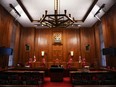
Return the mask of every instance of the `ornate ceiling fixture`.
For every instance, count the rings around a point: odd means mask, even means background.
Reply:
[[[64,14],[61,14],[57,12],[59,11],[60,13],[60,9],[57,8],[61,7],[59,5],[59,0],[54,0],[54,14],[47,14],[48,11],[46,9],[45,14],[45,16],[44,14],[40,20],[40,23],[43,25],[51,28],[52,27],[64,27],[65,28],[71,25],[75,22],[74,19],[75,18],[71,18],[71,14],[69,14],[69,17],[66,13],[68,12],[65,10],[64,9]]]

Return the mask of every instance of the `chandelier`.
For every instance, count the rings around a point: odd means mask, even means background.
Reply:
[[[59,4],[58,0],[54,0],[54,14],[50,14],[46,13],[49,11],[45,10],[45,15],[44,13],[41,19],[40,18],[40,23],[43,25],[51,28],[52,26],[52,28],[55,27],[61,27],[65,28],[71,25],[75,22],[74,19],[75,18],[71,18],[71,14],[69,14],[69,16],[65,13],[67,13],[67,10],[64,10],[64,14],[59,14],[58,12]]]

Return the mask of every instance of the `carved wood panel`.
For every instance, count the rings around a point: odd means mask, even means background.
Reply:
[[[60,61],[61,59],[62,61],[63,55],[62,45],[54,45],[52,50],[53,52],[52,51],[52,56],[53,60],[57,59],[57,57]]]

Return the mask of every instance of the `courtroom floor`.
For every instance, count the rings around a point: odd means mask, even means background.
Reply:
[[[42,87],[72,87],[72,85],[70,81],[70,78],[69,77],[65,77],[63,80],[63,82],[51,82],[49,77],[46,77],[45,80],[44,86]]]
[[[43,84],[39,85],[0,85],[0,87],[116,87],[116,85],[79,85],[73,86],[70,81],[70,78],[68,77],[64,77],[63,82],[52,82],[50,81],[50,77],[45,77],[44,81],[45,81]]]
[[[116,87],[116,85],[81,85],[73,86],[70,81],[70,78],[69,77],[65,77],[63,80],[63,82],[51,82],[49,77],[45,77],[45,82],[43,86],[44,87]]]
[[[81,85],[73,86],[70,81],[70,78],[69,77],[65,77],[63,80],[63,82],[51,82],[49,77],[46,77],[45,80],[45,82],[43,86],[40,86],[41,87],[116,87],[116,85]],[[38,87],[39,87],[39,86],[38,86]]]

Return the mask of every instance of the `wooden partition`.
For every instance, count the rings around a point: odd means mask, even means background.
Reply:
[[[20,31],[21,25],[7,12],[0,4],[0,47],[6,47],[11,48],[9,47],[13,48],[13,51],[14,59],[13,63],[16,64],[18,60],[18,54],[19,56],[18,52],[19,53],[18,49],[19,51],[19,45]],[[3,55],[1,56],[0,54],[0,67],[3,67],[4,68],[8,66],[9,56],[5,55]]]

